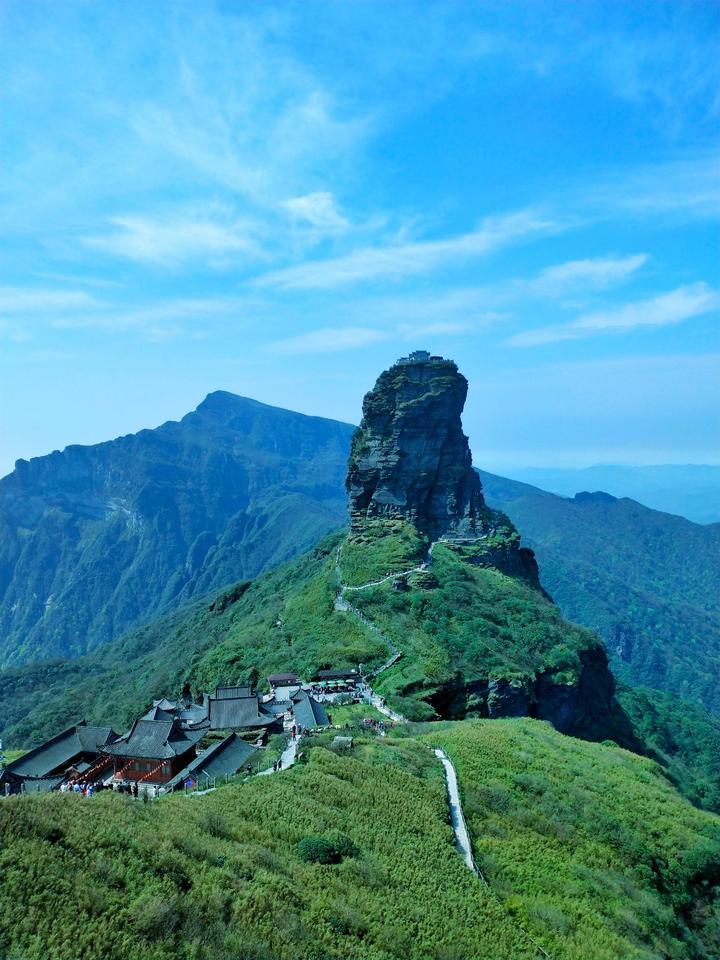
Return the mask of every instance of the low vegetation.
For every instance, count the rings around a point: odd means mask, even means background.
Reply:
[[[527,719],[438,724],[421,739],[444,749],[456,766],[476,860],[504,907],[536,937],[555,959],[580,960],[657,960],[661,958],[713,958],[720,955],[720,818],[692,807],[674,790],[657,764],[614,746],[591,744],[561,735],[548,725]]]
[[[0,804],[0,828],[5,841],[0,860],[3,909],[0,913],[0,954],[10,960],[232,960],[309,960],[418,958],[436,960],[483,955],[488,960],[535,958],[536,953],[515,921],[471,875],[455,852],[440,768],[426,748],[409,742],[397,746],[368,741],[357,752],[366,759],[338,756],[321,746],[304,750],[308,761],[285,773],[222,788],[201,798],[169,797],[146,805],[118,795],[101,794],[91,799],[57,795],[13,799]],[[317,855],[318,840],[333,847],[332,863]]]

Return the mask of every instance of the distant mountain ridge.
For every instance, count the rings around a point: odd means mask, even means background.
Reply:
[[[13,472],[0,481],[0,665],[83,654],[147,619],[234,580],[254,576],[295,556],[345,520],[346,505],[342,486],[352,426],[331,420],[298,414],[223,392],[214,392],[182,420],[92,446],[73,446],[30,461],[19,461]]]
[[[578,469],[528,468],[511,471],[514,479],[566,497],[573,497],[576,493],[587,490],[605,491],[619,498],[628,496],[653,509],[682,516],[696,523],[707,524],[720,522],[720,466],[696,464],[669,464],[644,466],[598,465]]]
[[[701,703],[720,714],[720,682],[717,665],[720,661],[720,525],[699,525],[677,516],[652,510],[628,498],[616,498],[604,492],[581,492],[571,500],[534,487],[480,471],[486,498],[492,506],[504,510],[521,531],[525,542],[535,551],[542,571],[542,582],[568,619],[596,630],[605,641],[617,674],[628,682],[652,686]]]

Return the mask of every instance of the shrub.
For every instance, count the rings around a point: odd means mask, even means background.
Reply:
[[[333,831],[325,837],[310,836],[302,838],[298,846],[300,858],[304,861],[311,863],[332,864],[341,862],[344,858],[354,858],[359,852],[357,846],[349,837],[338,831]]]
[[[329,864],[338,863],[341,859],[340,855],[332,843],[325,839],[320,837],[307,836],[301,839],[298,845],[298,850],[300,858],[305,862],[312,863]]]

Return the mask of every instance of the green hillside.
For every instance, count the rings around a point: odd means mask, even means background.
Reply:
[[[547,725],[523,719],[446,725],[423,736],[424,741],[442,747],[455,763],[477,862],[503,904],[555,957],[600,960],[642,958],[716,957],[720,949],[720,818],[696,810],[680,799],[655,763],[613,746],[590,744],[562,736]]]
[[[683,518],[651,510],[632,500],[614,498],[605,494],[581,494],[569,500],[523,484],[481,472],[487,502],[505,511],[522,532],[524,540],[536,553],[542,574],[542,582],[568,618],[598,632],[604,640],[617,675],[631,683],[656,687],[720,712],[720,687],[717,676],[720,648],[720,527],[695,524]]]
[[[46,456],[18,462],[14,471],[0,480],[0,665],[9,666],[44,659],[81,655],[119,637],[130,628],[232,582],[276,566],[307,549],[344,521],[346,510],[342,485],[352,427],[336,421],[304,416],[217,391],[181,420],[89,447],[73,446]]]
[[[321,667],[363,665],[365,670],[386,660],[388,639],[403,652],[397,664],[379,675],[374,686],[395,707],[414,719],[531,713],[591,739],[611,739],[659,758],[668,768],[676,783],[696,803],[720,811],[720,723],[701,709],[655,693],[622,688],[616,698],[601,646],[592,634],[563,620],[558,609],[526,582],[469,563],[448,545],[436,545],[429,570],[409,575],[406,590],[397,591],[390,580],[374,588],[344,594],[383,631],[384,639],[350,613],[334,609],[337,592],[336,555],[345,538],[341,533],[327,538],[309,554],[249,583],[243,583],[129,633],[119,641],[82,658],[36,664],[0,673],[1,734],[9,748],[41,741],[83,716],[88,722],[111,723],[120,732],[159,695],[177,695],[187,684],[195,694],[220,682],[262,680],[268,673],[293,668],[304,676]],[[405,561],[409,570],[415,562],[416,540],[406,535],[386,538],[378,554],[377,543],[365,557],[375,575]],[[348,553],[357,577],[367,575],[358,546]]]
[[[336,548],[344,541],[340,535],[328,538],[305,557],[206,602],[132,632],[120,642],[80,660],[17,670],[3,674],[0,695],[8,743],[35,740],[79,716],[124,725],[155,696],[179,690],[187,683],[197,693],[220,682],[264,678],[268,673],[291,668],[305,676],[320,668],[380,664],[388,657],[387,639],[404,653],[397,666],[379,676],[377,686],[396,707],[417,718],[487,711],[488,685],[495,680],[499,713],[503,697],[520,692],[566,729],[606,719],[612,680],[604,668],[604,650],[593,635],[562,620],[559,610],[528,584],[492,570],[472,566],[450,548],[439,544],[433,553],[432,577],[409,582],[407,591],[397,593],[389,583],[353,595],[353,602],[385,631],[385,641],[352,614],[334,608],[338,585],[335,568]],[[389,533],[382,546],[399,563],[405,541]],[[606,688],[580,684],[586,666],[599,671]],[[372,570],[378,570],[377,551],[373,544]]]
[[[539,957],[538,941],[558,960],[709,960],[717,953],[717,865],[720,860],[720,820],[683,802],[652,764],[617,749],[579,743],[533,721],[446,723],[422,740],[359,737],[350,757],[329,751],[326,736],[305,743],[302,763],[286,773],[225,787],[202,798],[168,797],[146,805],[118,795],[26,797],[0,803],[2,910],[0,914],[0,952],[10,960],[176,960],[296,960],[356,960],[506,960]],[[427,747],[441,742],[456,761],[478,858],[490,881],[488,888],[469,872],[454,847],[441,768]],[[304,860],[315,836],[345,852],[340,863],[325,864]]]

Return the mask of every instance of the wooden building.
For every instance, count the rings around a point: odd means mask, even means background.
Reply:
[[[113,761],[114,777],[117,781],[151,784],[165,784],[173,778],[196,757],[196,745],[207,729],[189,730],[178,718],[164,719],[148,719],[142,718],[135,721],[129,733],[115,742],[103,748],[103,752]]]

